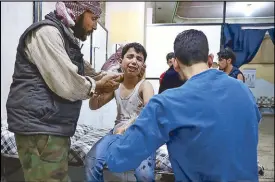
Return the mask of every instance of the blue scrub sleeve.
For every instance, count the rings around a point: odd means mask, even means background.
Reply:
[[[133,125],[129,127],[123,135],[117,135],[116,139],[111,143],[109,145],[107,154],[107,158],[106,162],[109,170],[113,172],[122,172],[132,170],[138,167],[142,161],[148,157],[154,152],[161,146],[166,143],[169,139],[169,133],[171,128],[169,124],[168,120],[162,120],[160,119],[164,113],[162,104],[156,96],[154,96],[145,107]]]

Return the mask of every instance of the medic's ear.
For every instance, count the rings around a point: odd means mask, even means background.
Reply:
[[[214,56],[212,53],[208,56],[208,60],[207,63],[209,68],[211,68],[213,64]]]
[[[178,60],[179,61],[176,57],[175,60],[173,62],[173,66],[175,71],[178,72],[180,71],[180,68]]]

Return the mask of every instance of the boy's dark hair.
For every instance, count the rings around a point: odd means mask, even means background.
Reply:
[[[207,63],[208,59],[208,55],[209,51],[208,42],[206,35],[201,31],[193,29],[189,29],[191,30],[186,30],[177,35],[177,36],[174,42],[174,49],[175,57],[183,64],[187,66],[190,66],[197,63],[202,62]]]
[[[227,47],[227,48],[220,50],[221,51],[217,53],[219,61],[220,59],[224,59],[228,60],[226,59],[231,59],[231,63],[234,64],[236,59],[235,52],[234,54],[233,50]]]
[[[166,55],[166,59],[167,61],[173,58],[175,58],[175,56],[174,52],[171,52]]]
[[[134,42],[135,43],[130,43],[125,45],[122,50],[122,53],[121,58],[124,58],[125,55],[130,48],[134,48],[134,50],[138,53],[142,53],[144,58],[144,62],[145,62],[147,57],[147,53],[145,49],[141,44]]]

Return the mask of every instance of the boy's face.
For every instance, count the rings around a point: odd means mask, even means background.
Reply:
[[[134,48],[130,48],[124,56],[120,62],[121,66],[121,67],[123,70],[125,75],[138,76],[142,67],[144,64],[144,57],[142,53],[137,53]]]

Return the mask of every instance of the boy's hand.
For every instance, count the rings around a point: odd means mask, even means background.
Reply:
[[[122,135],[126,130],[125,127],[122,126],[122,127],[117,128],[115,132],[114,133],[114,134],[118,134]]]
[[[118,128],[114,134],[123,134],[135,121],[137,117],[135,116],[133,116],[128,122],[127,124],[122,126]]]

